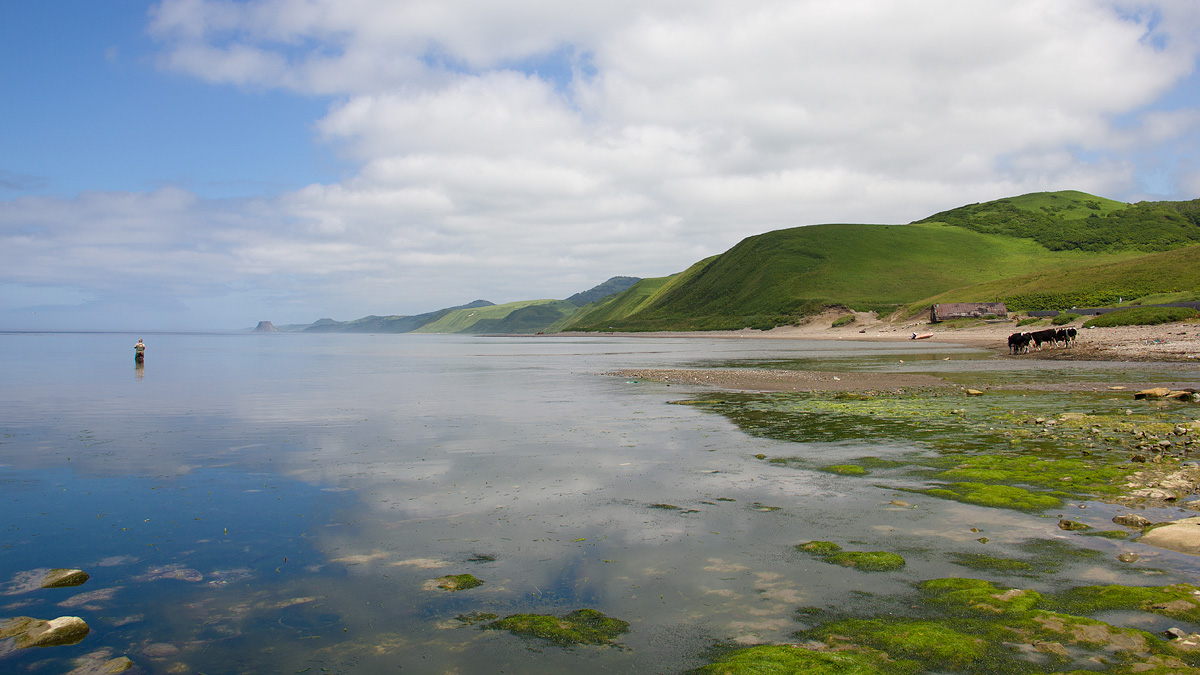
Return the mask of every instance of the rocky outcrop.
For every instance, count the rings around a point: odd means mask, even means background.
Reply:
[[[254,330],[257,333],[271,333],[280,332],[278,328],[275,327],[271,321],[260,321]]]
[[[91,629],[80,617],[65,616],[47,621],[28,617],[17,617],[0,624],[0,639],[15,638],[15,646],[20,649],[35,647],[45,647],[77,644],[84,639]]]

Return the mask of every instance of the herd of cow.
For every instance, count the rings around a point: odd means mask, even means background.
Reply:
[[[1074,328],[1059,328],[1057,329],[1047,329],[1031,332],[1021,332],[1010,335],[1007,341],[1011,354],[1027,353],[1032,346],[1039,350],[1045,345],[1069,347],[1075,342],[1078,331]]]

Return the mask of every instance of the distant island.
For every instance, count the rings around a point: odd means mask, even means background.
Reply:
[[[564,331],[673,331],[763,329],[800,324],[834,307],[905,321],[939,303],[1003,303],[1013,312],[1104,306],[1137,301],[1145,304],[1200,301],[1200,201],[1123,203],[1077,191],[1035,193],[959,207],[906,224],[826,224],[795,227],[748,237],[724,253],[709,257],[674,275],[657,278],[616,277],[565,300],[531,300],[498,305],[482,300],[415,316],[370,316],[344,323],[325,318],[311,324],[279,327],[284,332],[550,333]]]

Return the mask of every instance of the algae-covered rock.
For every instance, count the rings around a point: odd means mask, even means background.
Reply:
[[[74,587],[84,584],[90,577],[84,570],[64,568],[56,568],[48,571],[41,581],[40,588],[53,588]]]
[[[835,543],[826,541],[815,540],[796,545],[795,548],[799,551],[819,556],[827,556],[832,555],[841,551],[841,546]]]
[[[952,563],[976,570],[1006,574],[1021,574],[1033,572],[1036,568],[1032,563],[1022,560],[992,556],[974,553],[955,553],[950,555]]]
[[[856,649],[844,649],[836,651],[806,646],[785,644],[781,645],[762,645],[736,650],[721,657],[717,660],[692,672],[698,675],[784,675],[788,674],[823,675],[907,675],[918,671],[920,667],[916,663],[891,661],[884,655],[866,648]]]
[[[1035,591],[1016,589],[1002,589],[987,581],[961,578],[947,578],[924,581],[918,587],[928,595],[930,600],[952,611],[980,612],[987,614],[1014,614],[1028,612],[1041,602],[1043,596]]]
[[[1093,614],[1099,612],[1115,610],[1139,610],[1193,623],[1200,623],[1200,588],[1191,584],[1178,584],[1166,586],[1129,586],[1117,585],[1076,587],[1063,592],[1051,598],[1053,609],[1074,614]]]
[[[587,608],[574,611],[562,616],[530,614],[519,614],[511,615],[484,625],[484,629],[505,630],[522,637],[539,638],[564,646],[587,644],[604,645],[612,644],[615,637],[628,632],[629,622],[609,617],[596,610]]]
[[[869,471],[861,466],[850,464],[844,464],[842,465],[832,465],[823,467],[819,470],[829,473],[833,473],[838,475],[855,476],[862,476],[869,475]]]
[[[1034,493],[1026,489],[1013,486],[988,484],[973,482],[962,482],[947,485],[943,487],[916,491],[927,495],[976,505],[1025,511],[1040,511],[1061,506],[1062,500],[1054,494]]]
[[[903,568],[906,564],[904,558],[898,554],[882,551],[871,551],[867,552],[844,552],[836,553],[826,558],[826,562],[865,571],[893,571]]]
[[[435,580],[437,588],[452,592],[470,589],[482,585],[484,582],[469,574],[460,574],[456,575],[449,575],[441,577]]]
[[[813,633],[832,644],[847,642],[879,649],[891,657],[901,657],[925,661],[931,661],[951,666],[963,666],[984,656],[987,642],[980,637],[958,631],[942,623],[931,621],[895,619],[851,619],[828,624]]]
[[[88,625],[79,617],[65,616],[47,621],[26,617],[17,617],[0,624],[0,639],[15,637],[15,646],[20,649],[35,647],[47,647],[77,644],[85,638],[90,631]]]

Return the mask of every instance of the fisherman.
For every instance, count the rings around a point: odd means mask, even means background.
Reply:
[[[144,356],[146,347],[142,339],[139,339],[135,346],[135,362],[139,363],[144,361]]]

